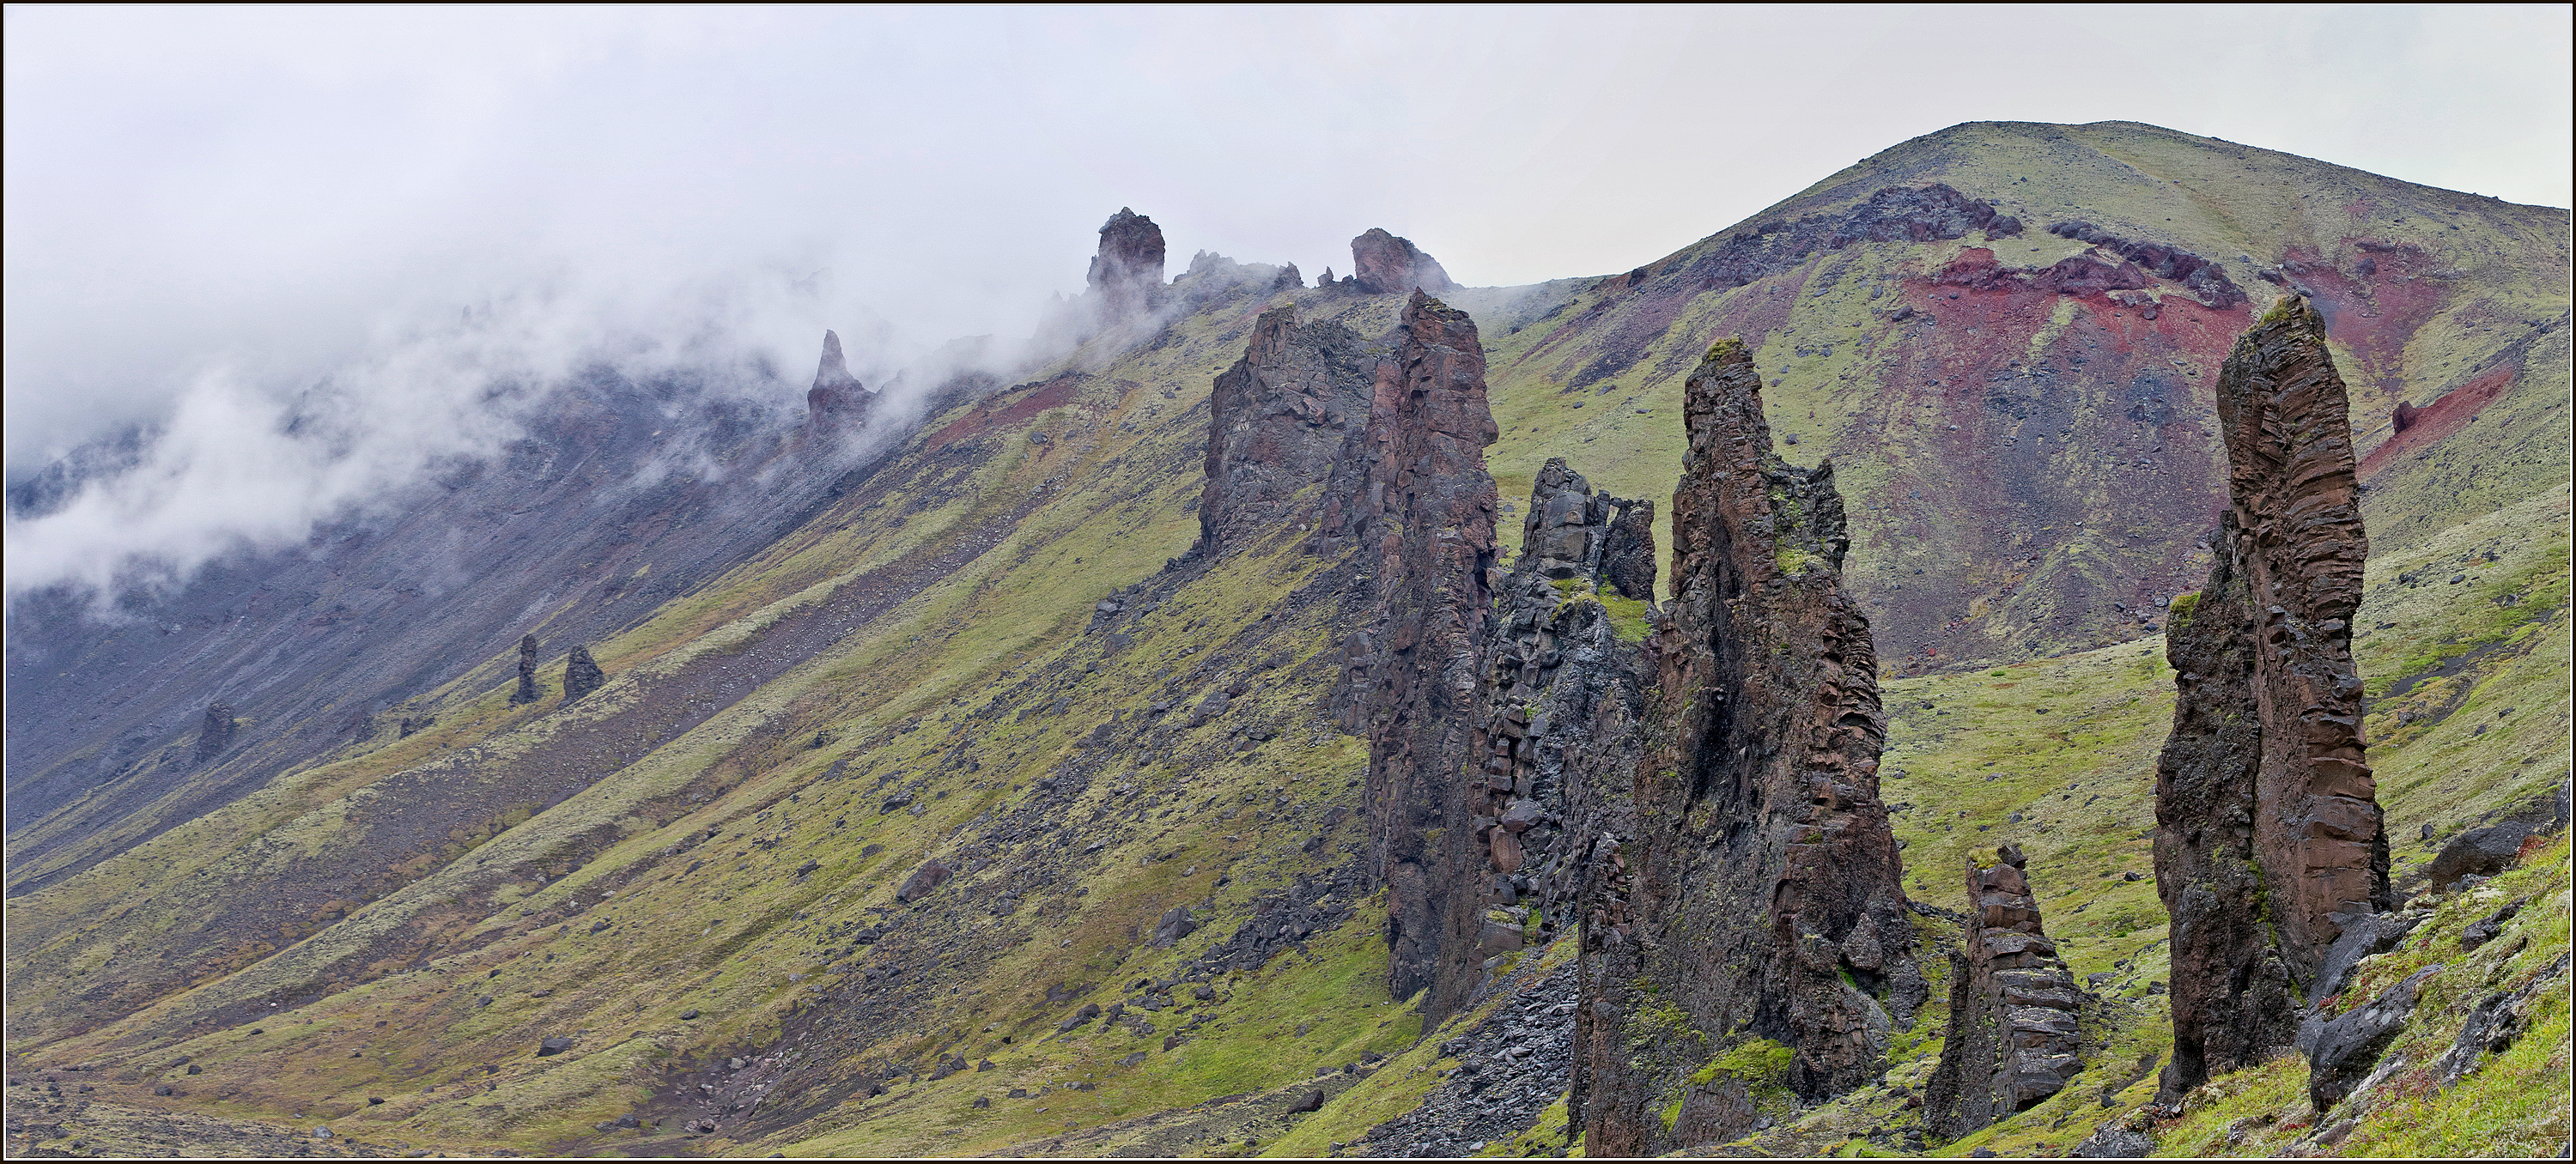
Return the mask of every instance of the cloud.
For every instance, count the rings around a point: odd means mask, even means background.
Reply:
[[[15,484],[86,442],[136,427],[162,435],[146,466],[55,516],[8,527],[9,578],[102,576],[120,553],[184,563],[216,546],[292,538],[320,507],[357,504],[448,452],[486,446],[511,418],[473,405],[494,378],[533,384],[583,359],[646,360],[709,352],[801,382],[823,327],[839,328],[871,383],[950,335],[1028,335],[1054,293],[1078,291],[1098,222],[1124,204],[1161,222],[1176,256],[1205,247],[1249,260],[1347,268],[1346,239],[1372,225],[1414,238],[1467,284],[1511,284],[1625,269],[1679,247],[1892,143],[1966,119],[2140,120],[2524,201],[2569,201],[2567,9],[2175,9],[2149,22],[2126,9],[1928,8],[1531,9],[106,9],[5,9],[6,469]],[[338,427],[321,443],[280,427],[318,384]]]

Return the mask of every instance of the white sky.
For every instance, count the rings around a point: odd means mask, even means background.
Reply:
[[[1619,271],[1663,255],[1880,148],[1966,120],[2142,121],[2526,203],[2570,204],[2570,10],[2567,6],[1546,9],[129,9],[11,5],[5,12],[6,457],[12,478],[109,427],[172,418],[213,384],[253,405],[324,377],[369,384],[459,362],[386,356],[452,328],[465,306],[516,321],[474,340],[493,367],[540,374],[600,345],[672,344],[675,333],[719,331],[803,377],[823,326],[932,344],[955,334],[1024,332],[1050,292],[1077,290],[1101,220],[1128,205],[1164,226],[1175,271],[1201,247],[1249,260],[1347,268],[1347,239],[1373,225],[1411,237],[1471,285]],[[454,383],[385,390],[454,396]]]

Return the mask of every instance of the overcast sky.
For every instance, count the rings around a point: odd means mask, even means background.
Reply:
[[[13,480],[102,430],[214,410],[243,424],[317,378],[406,399],[403,424],[434,424],[482,372],[544,375],[602,348],[670,346],[715,332],[803,374],[823,326],[928,344],[959,334],[1024,332],[1050,293],[1077,291],[1101,220],[1129,205],[1163,225],[1176,269],[1201,247],[1249,260],[1347,267],[1347,239],[1370,225],[1412,237],[1470,285],[1618,271],[1662,255],[1890,144],[1967,120],[2145,121],[2438,185],[2565,207],[2570,201],[2569,8],[2084,6],[2067,8],[1717,9],[148,9],[9,7],[6,11],[6,457]]]

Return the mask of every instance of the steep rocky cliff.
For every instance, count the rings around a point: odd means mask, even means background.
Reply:
[[[1731,339],[1712,346],[1686,386],[1689,450],[1674,497],[1673,604],[1655,639],[1656,690],[1634,786],[1637,835],[1608,857],[1626,876],[1600,907],[1629,921],[1585,930],[1585,948],[1620,952],[1584,974],[1578,1053],[1593,1088],[1582,1113],[1589,1152],[1647,1154],[1737,1136],[1752,1129],[1755,1088],[1778,1085],[1809,1101],[1846,1091],[1876,1075],[1892,1024],[1908,1023],[1926,988],[1914,961],[1895,843],[1878,792],[1878,759],[1884,735],[1868,621],[1842,590],[1839,573],[1848,540],[1830,465],[1799,469],[1775,453],[1748,349]]]
[[[1265,533],[1310,514],[1314,503],[1303,492],[1329,478],[1336,459],[1372,419],[1371,390],[1385,345],[1367,341],[1347,327],[1330,319],[1300,326],[1293,303],[1262,313],[1243,357],[1216,378],[1210,402],[1211,422],[1204,468],[1207,480],[1199,504],[1202,547],[1213,554],[1230,541]]]
[[[2359,511],[2346,390],[2326,346],[2324,322],[2305,299],[2289,295],[2241,338],[2221,371],[2217,405],[2229,463],[2230,504],[2211,543],[2216,561],[2198,597],[2179,603],[2166,639],[2178,691],[2173,730],[2157,767],[2157,885],[2172,919],[2174,1056],[2163,1083],[2177,1095],[2216,1073],[2257,1062],[2293,1040],[2305,994],[2328,948],[2354,920],[2390,908],[2388,844],[2360,731],[2363,688],[2350,652],[2367,544]]]
[[[1376,369],[1369,422],[1357,454],[1337,464],[1325,492],[1324,525],[1356,539],[1376,596],[1378,618],[1346,640],[1347,691],[1371,747],[1366,799],[1374,865],[1387,886],[1390,993],[1402,999],[1429,988],[1423,1006],[1434,1016],[1453,1010],[1465,990],[1475,935],[1449,903],[1457,890],[1447,872],[1469,867],[1476,837],[1449,826],[1465,798],[1464,775],[1474,748],[1476,691],[1489,605],[1487,573],[1494,563],[1496,491],[1482,451],[1497,435],[1485,394],[1483,347],[1468,315],[1416,290],[1403,310],[1401,349]]]
[[[1942,1053],[1925,1095],[1926,1121],[1938,1135],[1954,1138],[2041,1102],[2064,1088],[2082,1068],[2080,1019],[2082,1000],[2071,974],[2043,930],[2037,897],[2029,881],[2022,851],[2006,844],[1991,868],[1968,862],[1966,881],[1970,906],[1962,947],[1951,954],[1951,991]]]

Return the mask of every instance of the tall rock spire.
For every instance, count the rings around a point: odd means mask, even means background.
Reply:
[[[1848,537],[1830,463],[1802,470],[1775,454],[1749,349],[1732,339],[1715,344],[1685,384],[1688,451],[1674,498],[1673,603],[1654,640],[1656,688],[1634,781],[1635,837],[1603,837],[1592,846],[1600,899],[1585,906],[1609,924],[1585,926],[1576,1070],[1591,1076],[1581,1115],[1590,1152],[1642,1156],[1744,1135],[1756,1117],[1747,1089],[1774,1082],[1813,1102],[1876,1077],[1891,1026],[1907,1022],[1927,990],[1913,959],[1897,851],[1876,779],[1884,731],[1869,624],[1840,582]],[[1777,1076],[1757,1079],[1719,1068],[1719,1063],[1776,1063]]]
[[[534,676],[537,668],[539,644],[535,636],[526,634],[519,643],[517,662],[517,685],[509,701],[514,706],[534,702],[541,697],[541,690]]]
[[[1327,492],[1325,525],[1358,538],[1380,615],[1346,642],[1348,705],[1371,741],[1368,786],[1372,858],[1388,889],[1391,993],[1402,999],[1427,989],[1425,1012],[1435,1018],[1456,1008],[1466,983],[1444,969],[1475,941],[1451,905],[1455,871],[1482,865],[1468,830],[1446,827],[1463,795],[1462,780],[1479,717],[1473,709],[1489,605],[1487,578],[1495,557],[1496,487],[1482,452],[1499,435],[1487,401],[1483,348],[1469,315],[1416,291],[1402,313],[1400,350],[1376,369],[1368,424],[1358,445],[1337,461]]]
[[[1166,260],[1163,233],[1151,219],[1124,207],[1101,227],[1099,247],[1087,274],[1087,285],[1102,296],[1112,316],[1132,315],[1149,308],[1162,285]]]
[[[818,429],[847,429],[861,426],[870,410],[874,396],[849,372],[841,343],[834,331],[827,329],[817,373],[808,394],[809,424]]]
[[[2230,503],[2211,545],[2215,561],[2198,597],[2176,603],[2166,634],[2178,692],[2173,728],[2158,764],[2154,855],[2159,889],[2172,924],[2172,1002],[2175,1048],[2162,1088],[2177,1095],[2215,1074],[2256,1062],[2294,1039],[2304,993],[2333,941],[2358,919],[2390,908],[2387,843],[2359,728],[2363,687],[2351,659],[2349,621],[2359,603],[2367,542],[2360,514],[2346,390],[2327,349],[2323,320],[2303,297],[2283,299],[2239,339],[2221,370],[2216,399],[2229,466]]]

